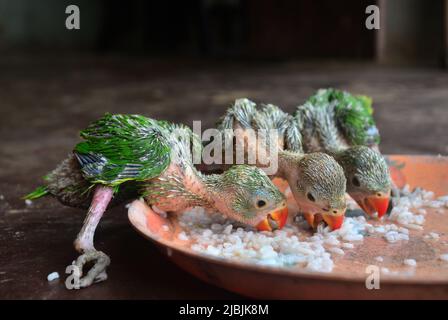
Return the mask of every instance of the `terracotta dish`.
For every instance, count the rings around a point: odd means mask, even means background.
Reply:
[[[132,224],[142,235],[155,243],[175,264],[199,278],[209,283],[243,295],[256,298],[291,299],[448,299],[448,262],[439,259],[440,253],[448,253],[448,209],[427,209],[426,222],[422,231],[412,230],[411,240],[391,244],[381,238],[367,236],[361,245],[339,257],[334,257],[335,267],[331,273],[313,273],[297,267],[269,267],[234,261],[197,253],[191,250],[188,242],[178,240],[177,234],[182,231],[175,216],[165,219],[156,214],[142,202],[134,203],[129,213],[129,219]],[[434,192],[438,196],[448,194],[448,157],[392,155],[388,157],[390,163],[392,177],[399,187],[409,184],[411,188],[418,186]],[[395,270],[406,270],[407,266],[403,265],[403,260],[410,256],[418,262],[413,276],[396,275],[381,275],[380,289],[367,289],[365,284],[367,275],[366,270],[367,265],[379,265],[374,259],[378,256],[384,257],[384,262],[380,265]],[[439,241],[431,241],[423,236],[431,231],[440,234]],[[283,190],[285,185],[282,181],[275,181]],[[161,228],[167,224],[169,228]],[[375,225],[382,222],[374,222]]]

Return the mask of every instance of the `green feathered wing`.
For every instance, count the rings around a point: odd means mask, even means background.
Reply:
[[[359,95],[353,95],[347,92],[329,88],[331,89],[321,89],[314,95],[307,100],[315,106],[327,106],[333,103],[337,123],[350,143],[356,145],[372,145],[379,144],[380,140],[380,136],[373,117],[372,100],[370,97]]]
[[[167,168],[170,162],[170,148],[166,139],[168,122],[158,121],[138,115],[105,114],[102,118],[92,124],[79,134],[86,140],[76,145],[74,152],[80,164],[84,178],[94,184],[102,184],[115,187],[128,180],[140,181],[147,180],[158,176]]]
[[[40,186],[37,188],[32,192],[24,196],[22,199],[29,200],[34,200],[42,197],[48,194],[48,190],[46,186]]]

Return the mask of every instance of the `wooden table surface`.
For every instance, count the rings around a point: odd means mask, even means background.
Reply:
[[[143,299],[210,298],[223,299],[240,297],[197,280],[170,263],[157,250],[130,227],[124,208],[116,208],[107,213],[96,233],[96,247],[112,256],[112,263],[108,270],[109,280],[86,289],[68,291],[64,286],[64,269],[77,255],[71,244],[81,226],[85,211],[64,207],[52,199],[41,199],[28,206],[19,198],[40,184],[42,177],[70,152],[78,139],[78,131],[105,112],[122,113],[139,113],[156,118],[182,122],[191,125],[193,120],[202,120],[202,129],[212,127],[214,123],[235,98],[248,97],[257,101],[277,104],[290,111],[318,88],[331,86],[373,97],[377,123],[382,135],[382,151],[386,153],[448,154],[448,73],[433,69],[386,68],[370,64],[298,63],[263,63],[208,61],[148,61],[141,58],[123,59],[114,58],[10,57],[0,61],[0,132],[2,139],[0,150],[0,298],[49,299],[83,299],[132,298]],[[62,278],[51,283],[46,281],[47,273],[58,271]]]

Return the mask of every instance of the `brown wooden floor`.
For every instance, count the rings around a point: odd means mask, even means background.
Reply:
[[[122,207],[109,212],[100,225],[96,238],[96,247],[111,255],[112,260],[108,281],[84,290],[67,291],[64,287],[64,278],[49,284],[46,279],[48,273],[57,271],[63,276],[65,267],[76,257],[72,242],[82,223],[84,212],[64,207],[52,199],[43,199],[28,207],[19,198],[39,184],[40,178],[55,166],[71,149],[78,140],[77,132],[105,112],[136,113],[191,124],[193,120],[203,120],[203,128],[210,127],[236,97],[249,97],[257,101],[275,103],[290,111],[318,88],[331,86],[373,96],[377,122],[383,137],[382,149],[385,153],[448,154],[448,73],[436,70],[418,69],[389,69],[367,64],[318,64],[272,63],[266,64],[174,61],[168,62],[147,61],[137,58],[130,60],[101,58],[63,59],[55,57],[44,59],[7,58],[0,61],[0,135],[2,139],[0,150],[0,298],[50,299],[161,298],[239,298],[238,296],[200,282],[171,264],[130,227]]]

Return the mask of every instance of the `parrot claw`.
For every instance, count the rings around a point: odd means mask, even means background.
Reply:
[[[94,283],[105,281],[107,278],[106,268],[110,265],[110,259],[105,253],[92,249],[94,250],[88,250],[78,257],[74,265],[78,268],[80,277],[79,282],[79,287],[82,288],[88,287]],[[93,267],[89,270],[85,276],[83,276],[83,267],[88,263],[93,261],[94,263]]]

